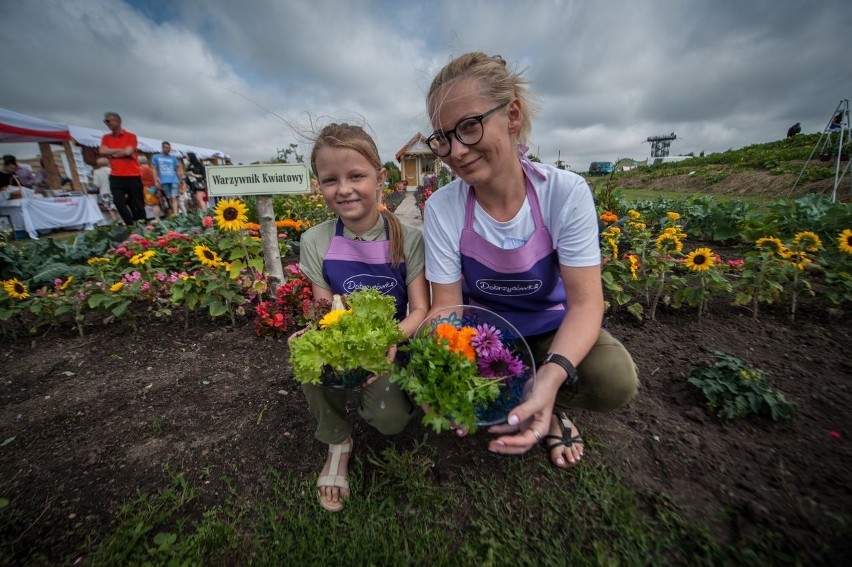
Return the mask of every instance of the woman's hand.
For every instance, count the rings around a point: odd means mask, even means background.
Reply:
[[[389,349],[387,355],[387,359],[389,363],[393,364],[397,355],[398,347],[397,345],[392,345]],[[368,386],[374,382],[378,379],[378,375],[372,374],[363,384],[364,387]]]
[[[507,423],[489,428],[489,433],[504,434],[510,433],[513,435],[504,435],[492,440],[489,444],[488,449],[493,452],[503,454],[522,454],[527,452],[539,442],[545,435],[549,434],[557,390],[563,379],[554,368],[556,365],[543,365],[537,374],[535,386],[529,398],[510,412]]]

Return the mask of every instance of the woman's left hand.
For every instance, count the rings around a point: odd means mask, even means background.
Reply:
[[[488,449],[493,452],[503,454],[524,454],[537,444],[545,435],[549,434],[552,415],[559,381],[551,379],[542,372],[537,378],[536,384],[529,398],[510,412],[507,423],[490,427],[488,431],[497,434],[512,434],[498,437],[489,442]]]

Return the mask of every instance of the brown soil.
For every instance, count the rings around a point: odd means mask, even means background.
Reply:
[[[181,323],[153,321],[134,331],[118,325],[94,328],[83,339],[67,333],[1,343],[0,430],[0,496],[11,501],[0,513],[0,564],[21,564],[38,555],[62,564],[86,552],[87,534],[108,534],[120,504],[135,499],[138,492],[157,493],[170,483],[168,472],[183,471],[191,483],[201,486],[198,510],[217,504],[230,487],[249,497],[270,482],[270,468],[289,471],[310,484],[322,465],[325,448],[313,439],[313,424],[300,391],[288,371],[286,342],[255,336],[248,321],[232,329],[198,316],[186,331]],[[661,311],[657,321],[641,324],[617,316],[606,324],[633,354],[641,373],[642,391],[628,406],[609,415],[579,413],[573,416],[587,441],[586,459],[600,462],[622,476],[627,486],[667,494],[693,522],[707,522],[720,541],[735,544],[772,530],[793,544],[810,563],[848,564],[852,556],[849,529],[852,420],[847,320],[831,319],[816,311],[791,325],[782,313],[769,312],[758,322],[745,313],[721,305],[700,320],[693,313]],[[771,374],[771,384],[799,406],[797,417],[785,424],[754,418],[725,425],[708,413],[684,376],[697,364],[709,362],[715,349],[728,352]],[[449,435],[429,436],[429,442],[439,445],[436,470],[472,465],[488,458],[485,434],[459,440]],[[389,442],[406,449],[424,437],[424,426],[415,422],[398,438],[388,442],[354,417],[356,437],[379,452]],[[231,478],[233,488],[217,481],[223,474]]]

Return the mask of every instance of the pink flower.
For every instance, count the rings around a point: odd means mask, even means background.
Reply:
[[[487,357],[495,350],[503,347],[501,340],[502,336],[502,332],[493,326],[488,324],[483,324],[474,327],[478,334],[471,339],[471,345],[473,346],[477,356],[482,357]]]
[[[837,440],[841,440],[841,435],[838,431],[830,430],[829,432],[829,436],[834,439]]]
[[[202,226],[205,228],[212,228],[214,224],[214,218],[210,216],[206,216],[202,218]]]
[[[500,344],[500,347],[492,350],[488,356],[483,356],[477,360],[478,367],[483,377],[493,377],[516,376],[524,371],[524,364],[506,348]]]

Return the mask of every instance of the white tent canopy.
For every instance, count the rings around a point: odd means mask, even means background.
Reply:
[[[92,147],[96,148],[100,146],[102,137],[108,131],[53,122],[0,108],[0,143],[37,142],[59,142],[72,140],[82,146]],[[200,159],[223,158],[230,158],[229,155],[219,150],[194,146],[170,141],[173,150],[177,155],[184,156],[191,151]],[[139,150],[148,153],[156,153],[160,151],[163,140],[144,137],[137,135]]]
[[[67,125],[48,121],[0,108],[0,143],[58,142],[70,140],[71,136]]]
[[[74,141],[80,145],[90,147],[99,147],[101,143],[102,137],[108,131],[76,126],[69,126],[70,133]],[[193,152],[200,160],[215,158],[229,158],[229,155],[218,150],[188,145],[170,141],[173,153],[184,157],[189,152]],[[163,140],[145,137],[137,135],[137,148],[141,151],[147,153],[160,153]]]

